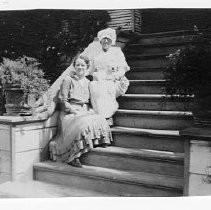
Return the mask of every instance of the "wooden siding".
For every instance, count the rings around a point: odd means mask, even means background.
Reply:
[[[121,26],[121,30],[126,31],[130,31],[140,33],[141,31],[141,14],[140,10],[109,10],[107,11],[109,15],[111,20],[108,22],[108,26],[112,28],[116,29]]]

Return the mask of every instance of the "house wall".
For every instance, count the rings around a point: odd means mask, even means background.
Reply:
[[[121,31],[130,31],[138,33],[141,33],[141,21],[142,23],[141,16],[141,11],[137,9],[135,10],[130,9],[126,9],[120,10],[122,9],[119,9],[115,10],[107,10],[108,14],[110,17],[110,21],[107,22],[108,26],[114,29],[118,29],[121,28]]]

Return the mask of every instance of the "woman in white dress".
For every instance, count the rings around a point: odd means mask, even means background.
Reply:
[[[93,75],[93,80],[90,85],[91,96],[91,100],[94,111],[99,114],[106,118],[111,118],[118,108],[118,104],[116,100],[117,97],[125,93],[128,87],[129,83],[128,79],[123,75],[130,69],[125,59],[124,55],[119,47],[113,47],[116,41],[116,33],[114,29],[108,28],[103,30],[98,33],[98,37],[100,45],[95,53],[90,53],[89,47],[82,53],[87,55],[90,59],[92,63],[89,73]]]

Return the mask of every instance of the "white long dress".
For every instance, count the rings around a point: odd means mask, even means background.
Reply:
[[[117,111],[118,107],[118,103],[116,100],[117,97],[125,93],[127,90],[129,83],[128,79],[124,75],[126,71],[130,69],[126,62],[124,55],[119,47],[111,47],[108,51],[104,52],[101,46],[101,50],[91,58],[92,64],[91,74],[92,74],[95,80],[90,83],[91,100],[94,111],[99,114],[106,118],[110,118]]]

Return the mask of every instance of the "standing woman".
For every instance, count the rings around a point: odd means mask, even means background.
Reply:
[[[118,104],[116,100],[117,97],[125,93],[128,87],[129,83],[127,79],[124,75],[130,69],[125,59],[124,55],[119,47],[114,47],[111,45],[115,45],[116,39],[116,33],[114,29],[108,28],[98,32],[98,37],[100,44],[100,48],[97,53],[91,58],[92,62],[92,65],[90,73],[93,75],[93,80],[90,85],[91,99],[92,105],[95,112],[101,115],[106,119],[111,118],[113,114],[118,110]],[[86,50],[84,53],[86,54]]]
[[[60,112],[58,126],[58,130],[57,134],[50,143],[50,156],[53,161],[60,160],[77,167],[82,167],[79,158],[81,155],[91,150],[94,145],[105,145],[110,144],[111,140],[112,140],[110,128],[106,120],[101,116],[97,114],[90,108],[89,104],[90,94],[89,89],[89,85],[90,81],[85,77],[86,72],[89,66],[89,60],[84,56],[80,56],[75,59],[73,63],[74,70],[62,80],[58,98],[61,104],[62,111]]]

